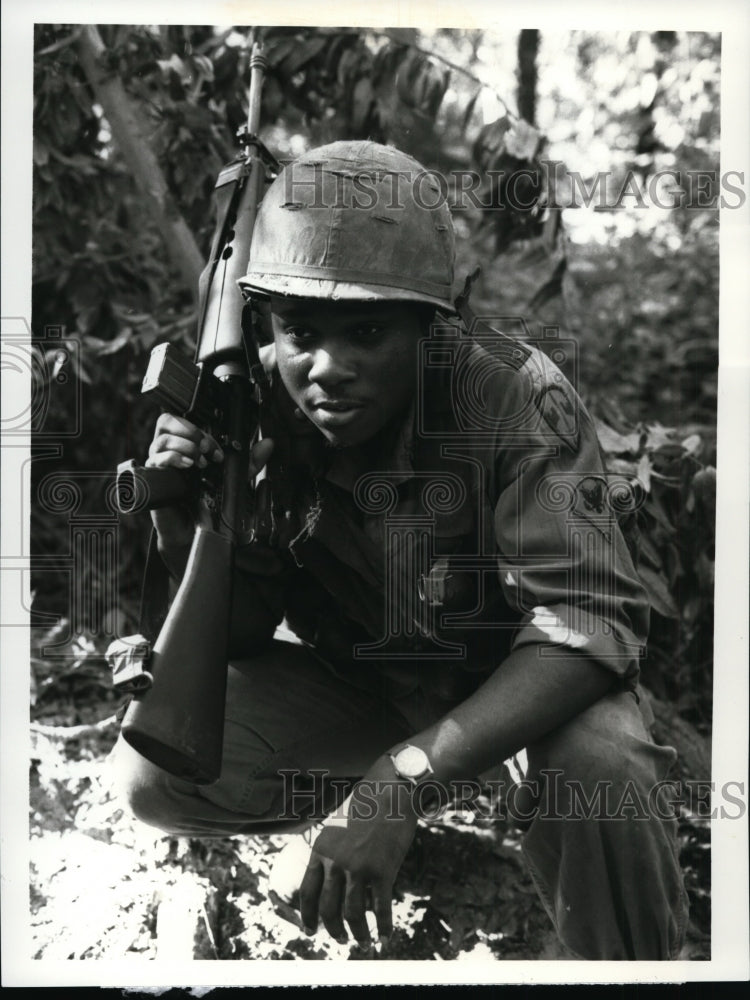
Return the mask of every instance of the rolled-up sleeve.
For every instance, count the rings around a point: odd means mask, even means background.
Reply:
[[[589,656],[634,687],[648,632],[649,606],[618,523],[619,515],[631,512],[637,498],[627,481],[605,473],[594,426],[576,393],[551,362],[536,352],[502,389],[504,396],[495,400],[499,413],[525,411],[523,419],[510,425],[500,417],[494,449],[493,489],[494,523],[500,581],[506,600],[521,616],[512,648],[533,644],[542,645],[541,655],[553,657],[573,649]]]

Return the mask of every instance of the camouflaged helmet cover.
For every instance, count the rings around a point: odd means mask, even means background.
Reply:
[[[335,300],[396,300],[424,302],[452,310],[452,291],[454,275],[455,243],[451,216],[437,179],[414,159],[392,147],[366,141],[338,141],[310,151],[286,167],[269,188],[260,205],[253,234],[247,274],[239,280],[240,289],[249,292]]]

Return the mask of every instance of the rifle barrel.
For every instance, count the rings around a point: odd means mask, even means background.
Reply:
[[[261,95],[264,79],[268,64],[260,43],[254,43],[250,64],[251,76],[249,95],[248,124],[248,132],[251,136],[257,134],[260,123]]]

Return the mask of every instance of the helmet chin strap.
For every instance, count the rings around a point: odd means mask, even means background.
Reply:
[[[455,300],[454,307],[467,333],[475,333],[481,330],[489,331],[497,336],[502,341],[513,346],[515,356],[523,361],[531,354],[528,348],[482,318],[478,318],[469,305],[469,299],[472,287],[481,273],[481,267],[477,266],[466,276],[463,288]]]
[[[454,309],[459,316],[467,330],[470,330],[475,320],[475,315],[469,305],[469,300],[472,287],[481,274],[481,268],[478,264],[465,278],[464,285],[461,291],[457,296],[454,302]]]

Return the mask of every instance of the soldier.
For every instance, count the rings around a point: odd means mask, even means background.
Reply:
[[[648,605],[612,509],[594,428],[572,387],[544,353],[498,334],[467,337],[465,299],[453,300],[454,238],[451,217],[436,184],[416,161],[392,148],[368,142],[337,142],[304,155],[280,174],[260,206],[243,290],[252,295],[265,337],[264,360],[274,385],[273,426],[253,448],[253,474],[264,480],[274,526],[273,547],[248,544],[238,551],[223,769],[219,782],[203,788],[163,773],[124,744],[117,748],[131,806],[140,819],[176,834],[197,836],[295,832],[325,816],[299,890],[305,927],[370,943],[366,909],[373,909],[381,939],[390,934],[392,884],[415,833],[420,811],[448,798],[453,783],[473,779],[526,749],[525,798],[510,796],[528,826],[523,851],[536,887],[563,944],[577,957],[604,959],[671,959],[679,953],[686,922],[685,895],[676,855],[675,820],[660,794],[676,753],[653,743],[637,688],[638,662],[647,635]],[[223,460],[218,444],[185,419],[160,416],[147,464],[183,468]],[[154,511],[160,554],[176,581],[183,572],[194,525],[183,510]]]

